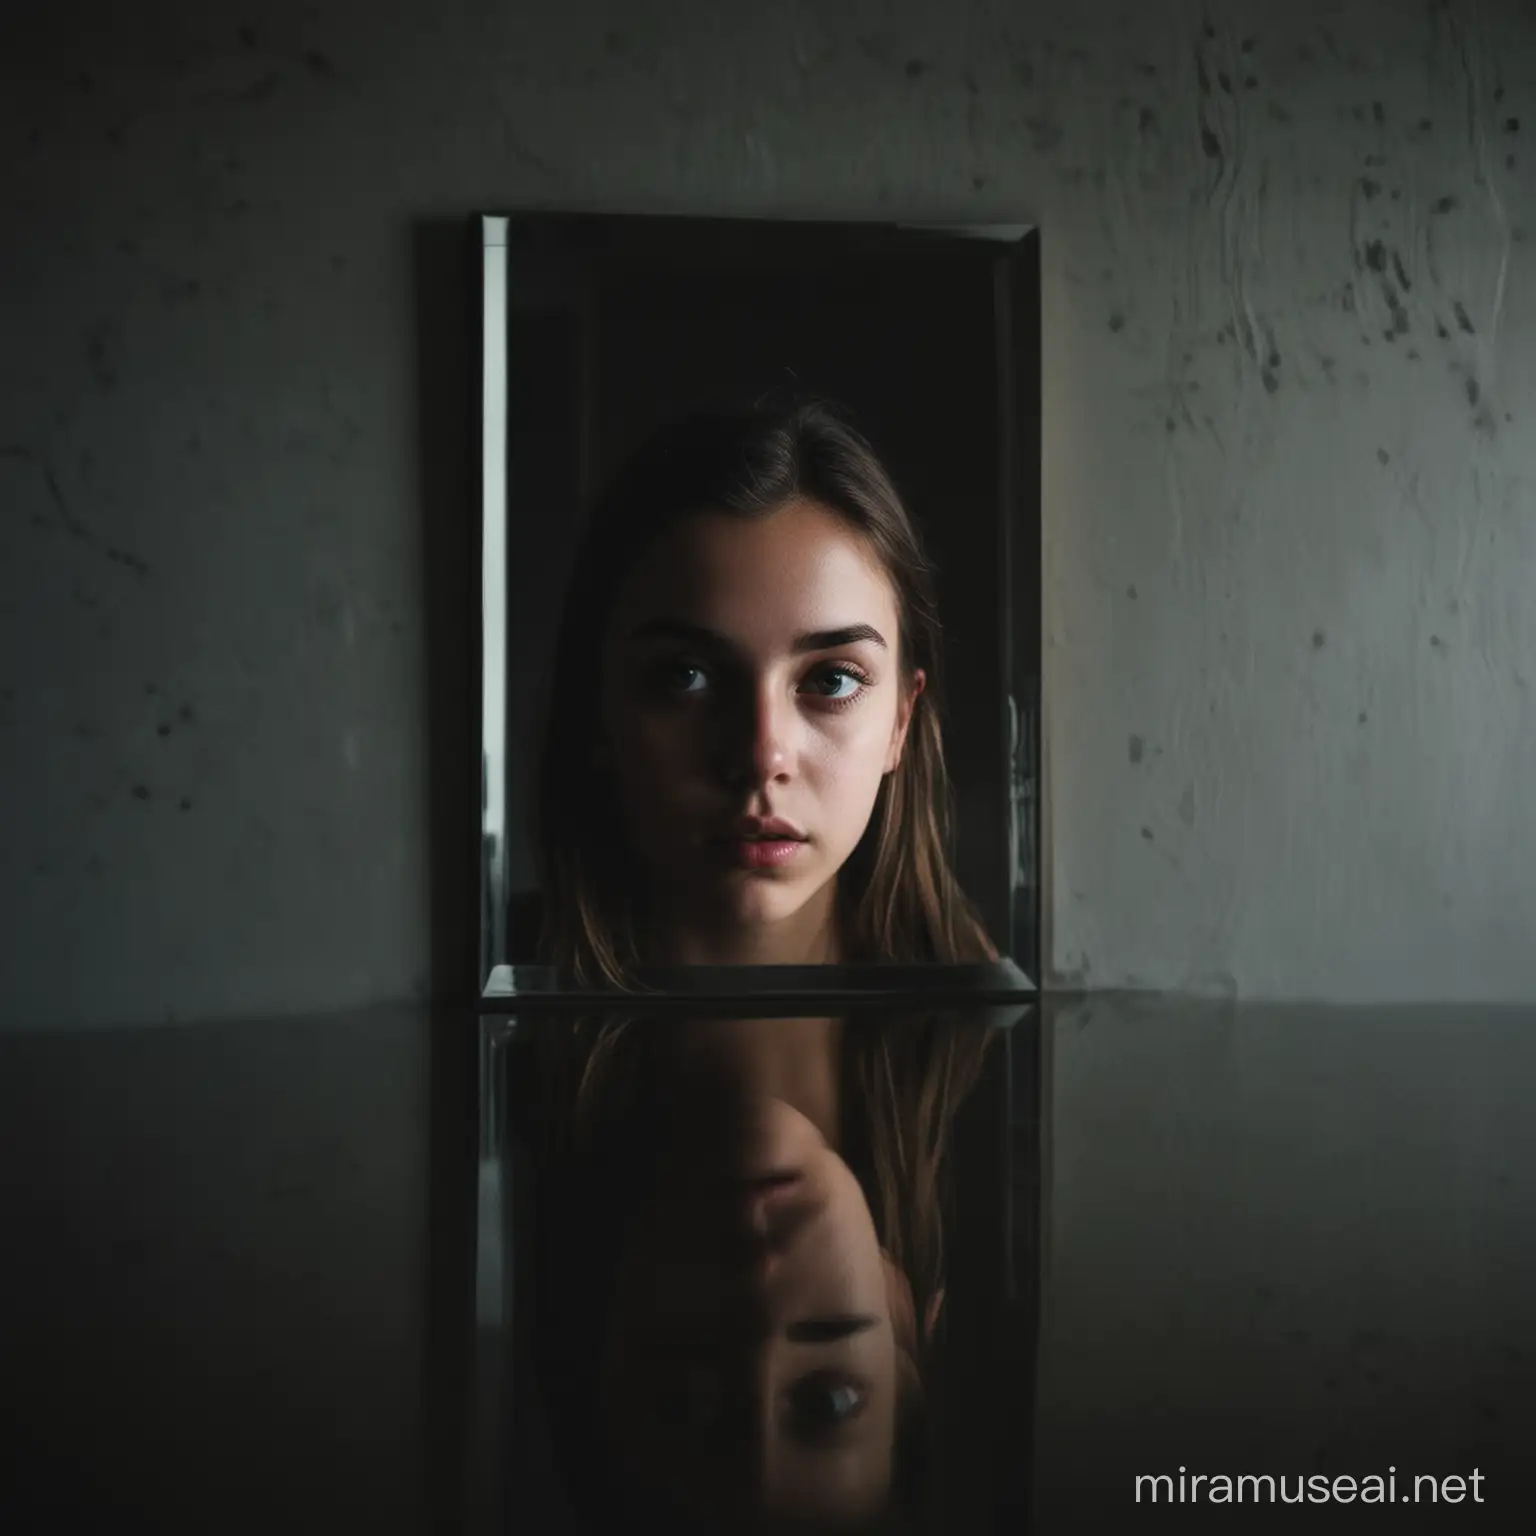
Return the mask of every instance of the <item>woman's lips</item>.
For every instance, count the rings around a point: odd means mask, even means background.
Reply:
[[[787,1201],[799,1197],[804,1189],[804,1176],[797,1172],[784,1172],[745,1179],[738,1185],[748,1212],[763,1213],[780,1210]]]
[[[787,1170],[749,1176],[739,1181],[752,1197],[766,1197],[774,1194],[787,1192],[800,1182],[803,1176],[799,1171]]]
[[[804,845],[804,840],[784,838],[761,839],[733,838],[725,841],[723,845],[734,862],[743,867],[752,868],[765,868],[778,867],[792,860]]]

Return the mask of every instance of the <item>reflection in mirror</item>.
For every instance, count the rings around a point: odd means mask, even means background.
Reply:
[[[622,981],[622,967],[638,965],[807,965],[921,958],[960,964],[997,955],[948,863],[946,776],[935,689],[938,629],[921,548],[898,497],[868,445],[824,405],[798,405],[692,416],[648,441],[599,504],[579,554],[557,644],[536,801],[547,961],[584,984]]]
[[[936,1511],[942,1363],[953,1308],[999,1305],[1001,1267],[968,1298],[949,1261],[955,1127],[987,1066],[1006,1056],[1007,1030],[990,1027],[978,1010],[926,1014],[855,1011],[840,1017],[548,1015],[523,1021],[520,1062],[508,1071],[525,1218],[511,1239],[518,1255],[516,1410],[508,1438],[519,1513],[533,1518],[540,1461],[556,1469],[550,1509],[536,1508],[541,1529],[582,1531],[921,1530]]]
[[[1019,328],[1010,323],[1022,279],[1021,244],[867,227],[571,218],[486,221],[484,586],[483,993],[509,964],[548,966],[574,989],[627,987],[644,967],[963,963],[1034,954],[1038,509],[1027,527],[1016,429]]]

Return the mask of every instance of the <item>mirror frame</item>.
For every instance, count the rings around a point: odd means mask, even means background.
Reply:
[[[480,773],[478,998],[497,1012],[531,991],[547,1000],[555,994],[545,968],[515,964],[490,938],[506,932],[508,896],[506,774],[508,593],[507,589],[508,329],[514,305],[509,286],[509,250],[515,226],[597,232],[605,225],[640,230],[782,226],[819,231],[855,250],[902,230],[915,239],[964,243],[990,241],[998,248],[992,267],[999,423],[998,505],[999,695],[1004,740],[1008,743],[1007,800],[999,816],[1008,836],[1008,920],[1000,945],[1006,957],[991,978],[994,990],[1006,995],[1033,994],[1040,965],[1043,932],[1041,623],[1043,619],[1040,477],[1041,430],[1038,411],[1020,414],[1020,398],[1039,400],[1040,301],[1038,232],[1030,225],[755,219],[618,213],[529,212],[473,215],[471,222],[481,281],[481,330],[478,367],[481,480],[477,498],[479,521],[479,707]],[[742,967],[730,990],[748,996],[782,987],[784,981],[745,974],[784,968]],[[1021,630],[1015,616],[1021,594],[1034,592],[1038,621]],[[847,977],[824,978],[818,990],[844,993]],[[976,978],[951,977],[949,984],[970,993]],[[870,978],[854,977],[853,993],[864,992]]]

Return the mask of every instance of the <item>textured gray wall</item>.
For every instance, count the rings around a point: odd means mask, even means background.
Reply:
[[[433,696],[421,568],[434,526],[467,516],[467,499],[423,494],[423,389],[457,406],[458,367],[429,368],[412,229],[482,208],[554,207],[1034,222],[1043,230],[1049,976],[1055,982],[1342,1000],[1536,996],[1536,726],[1536,565],[1531,134],[1536,133],[1536,22],[1521,4],[1219,6],[1088,0],[1070,6],[907,3],[514,6],[164,3],[126,9],[96,3],[48,5],[0,46],[0,747],[7,1024],[292,1014],[422,995],[434,982]]]

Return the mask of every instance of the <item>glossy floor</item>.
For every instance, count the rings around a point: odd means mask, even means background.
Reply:
[[[1136,1476],[1206,1477],[1394,1474],[1397,1495],[1428,1476],[1457,1506],[1399,1503],[1393,1529],[1529,1528],[1536,1504],[1530,1449],[1536,1437],[1536,1010],[1279,1008],[1111,997],[1051,1000],[1010,1030],[1006,1075],[981,1081],[953,1232],[952,1385],[944,1406],[954,1451],[949,1530],[1180,1529],[1199,1510],[1137,1503]],[[8,1440],[27,1474],[0,1497],[20,1511],[124,1529],[428,1531],[463,1510],[471,1418],[476,1159],[474,1023],[405,1009],[358,1016],[0,1037]],[[1349,1524],[1361,1511],[1310,1497],[1305,1511],[1251,1503],[1209,1517],[1229,1530]],[[1023,1323],[1006,1340],[1007,1379],[985,1370],[987,1305]]]

